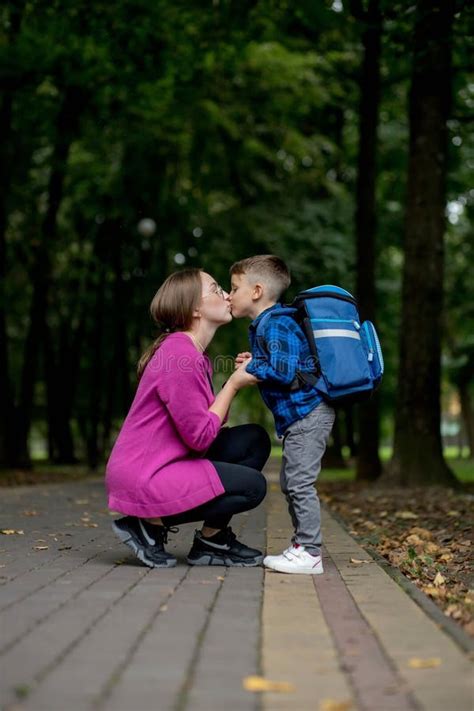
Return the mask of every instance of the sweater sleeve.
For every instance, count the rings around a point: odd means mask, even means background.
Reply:
[[[210,389],[206,367],[201,359],[186,356],[168,372],[164,374],[159,389],[159,394],[165,405],[181,438],[190,449],[199,452],[203,452],[207,450],[216,437],[221,427],[221,422],[218,415],[209,411],[209,399]]]
[[[263,383],[270,383],[287,386],[291,384],[296,375],[300,350],[300,343],[297,335],[291,324],[282,319],[275,319],[269,323],[269,325],[265,330],[264,338],[266,347],[266,354],[254,356],[246,367],[246,371],[254,376]]]

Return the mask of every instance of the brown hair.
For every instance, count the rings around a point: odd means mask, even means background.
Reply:
[[[268,289],[268,296],[276,301],[279,300],[282,295],[290,285],[291,279],[289,269],[283,260],[277,256],[269,254],[270,255],[258,255],[241,260],[233,264],[230,269],[230,275],[246,275],[254,279],[260,279],[264,282]]]
[[[156,293],[150,305],[150,312],[154,321],[160,328],[162,332],[150,346],[143,353],[137,365],[137,375],[140,380],[146,366],[169,333],[187,330],[192,326],[193,312],[199,305],[202,293],[201,272],[200,268],[189,268],[175,272],[168,276]]]

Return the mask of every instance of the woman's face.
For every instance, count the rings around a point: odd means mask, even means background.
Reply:
[[[199,308],[201,317],[215,324],[221,325],[230,322],[232,319],[231,309],[229,301],[229,294],[223,290],[217,282],[210,275],[205,272],[201,272],[202,292],[201,304]]]

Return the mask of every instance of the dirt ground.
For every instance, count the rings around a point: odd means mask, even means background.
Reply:
[[[474,507],[474,486],[466,486],[458,491],[432,487],[416,489],[384,489],[374,486],[368,487],[352,482],[326,482],[318,485],[321,500],[342,518],[352,535],[367,548],[372,548],[397,568],[440,607],[446,615],[452,618],[470,635],[474,637],[474,580],[472,564],[473,539],[472,530]]]

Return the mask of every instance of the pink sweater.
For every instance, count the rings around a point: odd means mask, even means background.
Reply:
[[[106,482],[109,509],[140,517],[156,517],[174,514],[191,509],[224,493],[224,488],[214,466],[203,456],[219,432],[221,425],[219,416],[207,410],[215,399],[211,387],[212,366],[207,355],[200,354],[189,337],[183,333],[173,333],[168,336],[148,364],[139,383],[135,397],[111,453],[106,470]]]

